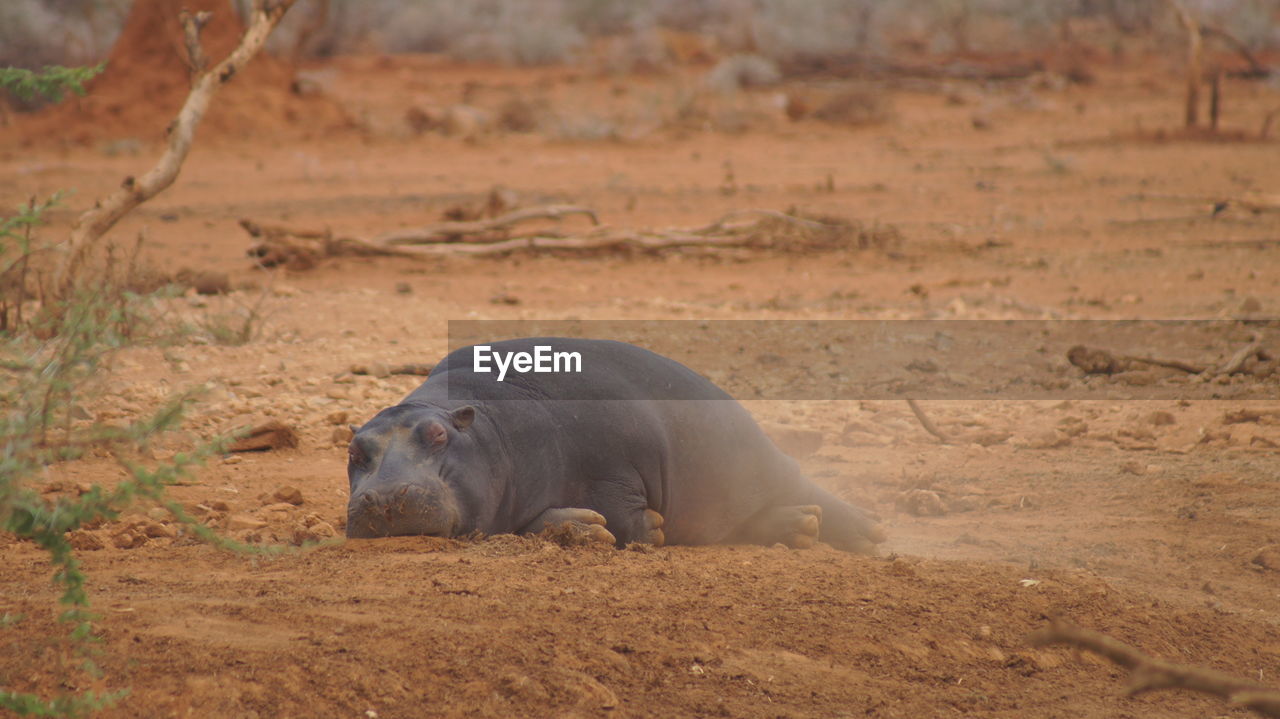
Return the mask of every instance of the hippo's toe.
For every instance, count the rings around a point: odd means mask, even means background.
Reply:
[[[665,521],[661,514],[651,509],[644,510],[644,522],[646,534],[646,542],[654,546],[663,546],[665,543],[665,535],[662,528]]]
[[[616,544],[616,537],[605,527],[606,521],[604,516],[592,510],[583,508],[552,508],[546,510],[520,532],[524,534],[554,534],[558,538],[571,538],[573,544],[597,543]]]
[[[773,506],[766,508],[749,519],[739,530],[733,540],[758,544],[771,545],[780,543],[795,549],[811,548],[818,540],[821,525],[822,509],[819,505]]]

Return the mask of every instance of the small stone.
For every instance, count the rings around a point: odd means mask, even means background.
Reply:
[[[1238,310],[1241,314],[1254,314],[1262,311],[1262,304],[1256,297],[1248,296],[1241,303]]]
[[[206,506],[215,511],[224,512],[230,512],[230,507],[228,503],[222,500],[214,500],[205,503]]]
[[[1174,415],[1167,411],[1159,410],[1154,411],[1147,415],[1146,420],[1149,424],[1156,426],[1164,426],[1176,424],[1176,419]]]
[[[296,447],[298,443],[297,435],[292,428],[279,421],[273,419],[250,429],[247,434],[229,447],[230,451],[237,452],[274,450],[289,447]]]
[[[386,363],[375,361],[369,365],[369,374],[374,377],[379,378],[384,378],[389,377],[391,373],[389,367]]]
[[[176,536],[176,532],[172,528],[167,525],[157,521],[149,521],[142,528],[143,533],[150,538],[172,538]]]
[[[238,455],[228,455],[221,460],[221,463],[225,465],[234,465],[243,462],[243,457]]]
[[[329,523],[324,521],[318,521],[308,526],[301,522],[295,525],[293,532],[293,544],[301,544],[311,541],[320,541],[338,536],[337,530]]]
[[[1263,569],[1274,571],[1280,571],[1280,545],[1269,545],[1258,550],[1250,560],[1252,564]]]
[[[326,394],[328,398],[341,401],[346,401],[350,399],[350,394],[345,388],[337,387],[327,389]]]
[[[942,516],[947,514],[947,509],[938,493],[929,490],[915,489],[901,493],[895,500],[895,505],[898,509],[914,516]]]
[[[345,426],[339,426],[334,428],[331,437],[332,443],[337,446],[349,444],[354,435],[352,428]]]
[[[230,531],[248,530],[250,531],[262,529],[268,526],[267,522],[252,516],[243,514],[238,514],[229,516],[225,527]]]
[[[112,542],[117,548],[124,549],[131,549],[139,547],[146,543],[147,537],[145,533],[137,530],[132,527],[128,527],[118,532],[112,536]]]
[[[293,486],[282,486],[273,493],[274,498],[282,502],[297,506],[303,504],[304,500],[301,490]]]
[[[348,422],[349,412],[346,410],[341,410],[330,413],[326,417],[326,422],[331,425],[344,425]]]
[[[1047,430],[1034,433],[1031,437],[1024,440],[1020,443],[1024,447],[1032,449],[1050,449],[1063,447],[1071,444],[1071,437],[1065,433],[1052,430]]]
[[[1147,473],[1146,465],[1137,461],[1132,460],[1121,463],[1121,470],[1127,473],[1137,476],[1141,476]]]
[[[73,548],[80,551],[94,551],[104,549],[106,545],[102,539],[97,533],[86,530],[76,530],[69,533],[68,540]]]

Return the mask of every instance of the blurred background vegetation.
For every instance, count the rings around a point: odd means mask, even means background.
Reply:
[[[700,35],[722,55],[751,52],[782,63],[806,57],[857,53],[885,57],[904,54],[1025,53],[1080,46],[1120,54],[1127,40],[1144,39],[1153,50],[1177,48],[1180,32],[1166,2],[1157,0],[646,0],[301,0],[273,38],[273,51],[299,59],[364,52],[445,54],[460,60],[526,65],[575,62],[600,64],[617,71],[652,69],[670,61],[670,32]],[[94,63],[105,56],[119,32],[131,0],[5,0],[0,3],[0,64],[29,68]],[[1186,5],[1206,22],[1233,34],[1254,51],[1274,50],[1280,43],[1280,0],[1187,0]],[[228,0],[228,6],[245,6],[249,0]]]

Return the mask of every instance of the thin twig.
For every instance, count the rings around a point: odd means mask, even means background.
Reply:
[[[1131,672],[1131,682],[1127,692],[1129,696],[1160,689],[1182,688],[1218,696],[1233,704],[1248,708],[1264,716],[1280,717],[1280,691],[1258,685],[1218,671],[1176,664],[1152,657],[1133,647],[1101,633],[1082,628],[1060,618],[1051,618],[1049,625],[1033,633],[1028,641],[1034,646],[1064,644],[1095,652]]]
[[[1240,371],[1246,361],[1256,355],[1261,348],[1261,339],[1259,335],[1255,333],[1248,344],[1235,352],[1221,367],[1216,374],[1224,376],[1235,374]]]
[[[208,59],[200,42],[199,36],[204,27],[212,17],[212,13],[208,11],[201,11],[192,16],[184,7],[179,14],[179,18],[184,34],[184,43],[187,49],[189,66],[193,83],[207,69]]]
[[[907,403],[918,420],[926,431],[935,437],[943,444],[949,444],[950,440],[947,435],[940,431],[925,414],[914,399],[907,399]]]

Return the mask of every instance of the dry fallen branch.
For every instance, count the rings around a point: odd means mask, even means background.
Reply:
[[[280,263],[273,259],[305,256],[308,260],[290,266],[311,266],[318,257],[361,254],[391,254],[405,256],[502,256],[518,252],[586,254],[615,251],[659,252],[688,247],[801,250],[817,251],[847,248],[890,247],[902,241],[894,226],[864,227],[859,223],[839,218],[810,217],[770,210],[745,210],[732,212],[707,225],[691,228],[629,229],[600,226],[575,236],[534,229],[522,235],[510,229],[514,224],[530,219],[558,218],[570,214],[583,214],[598,222],[594,211],[581,207],[549,206],[525,208],[491,220],[468,222],[444,222],[416,230],[387,233],[372,241],[355,238],[332,238],[328,231],[302,230],[263,225],[244,219],[240,224],[259,241],[249,251],[267,266]]]
[[[203,13],[195,15],[183,12],[184,38],[189,54],[188,61],[195,75],[191,91],[168,129],[168,145],[157,164],[140,177],[127,176],[117,191],[102,199],[78,218],[71,232],[67,253],[59,269],[56,287],[66,291],[74,280],[77,270],[94,244],[125,215],[172,184],[191,147],[196,129],[204,115],[216,90],[231,79],[263,46],[271,33],[296,0],[255,0],[249,19],[249,25],[236,48],[209,71],[201,71],[207,61],[199,42],[199,29],[207,20]]]
[[[1083,370],[1087,374],[1112,374],[1137,369],[1134,365],[1146,365],[1159,366],[1178,370],[1192,374],[1202,374],[1210,367],[1175,360],[1121,355],[1116,355],[1106,350],[1078,345],[1068,350],[1067,357],[1069,362]]]
[[[267,268],[282,266],[299,271],[314,268],[323,258],[335,256],[414,256],[413,253],[392,247],[382,247],[353,237],[335,237],[329,229],[318,230],[290,228],[277,225],[264,225],[248,219],[241,219],[239,224],[250,236],[259,240],[247,252],[260,266]]]
[[[939,430],[925,414],[914,399],[908,399],[907,401],[910,408],[925,430],[938,439],[941,443],[946,444],[950,443],[948,436]]]
[[[1042,646],[1063,644],[1094,652],[1129,670],[1132,678],[1127,694],[1133,696],[1144,692],[1165,689],[1182,688],[1218,696],[1233,704],[1244,707],[1264,716],[1280,717],[1280,691],[1258,685],[1218,671],[1176,664],[1152,657],[1129,645],[1101,633],[1082,628],[1059,618],[1052,618],[1048,626],[1033,633],[1028,641],[1035,646]]]
[[[1234,374],[1240,371],[1247,360],[1259,355],[1261,351],[1261,340],[1259,335],[1254,334],[1250,342],[1235,353],[1218,369],[1217,374],[1222,375],[1229,375]]]
[[[471,221],[447,221],[413,229],[391,231],[375,237],[371,243],[378,245],[399,245],[462,242],[502,241],[512,236],[505,231],[518,224],[533,220],[544,219],[559,220],[570,215],[583,215],[589,218],[592,225],[600,225],[595,210],[583,207],[562,205],[550,205],[518,209],[492,219]]]

